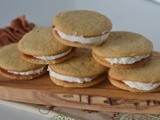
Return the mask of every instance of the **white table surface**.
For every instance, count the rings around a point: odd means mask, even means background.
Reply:
[[[152,0],[78,0],[33,0],[35,1],[27,0],[0,0],[0,28],[9,25],[10,20],[11,20],[23,14],[25,14],[27,18],[28,21],[31,21],[41,26],[51,26],[53,16],[60,12],[65,10],[78,9],[85,9],[97,11],[102,13],[106,15],[112,20],[113,24],[113,30],[119,30],[136,32],[141,34],[145,36],[151,40],[153,42],[154,46],[154,50],[160,50],[160,5],[150,2]],[[47,120],[46,118],[32,114],[21,111],[2,105],[0,105],[0,120],[38,120]]]
[[[5,105],[0,105],[0,120],[49,120],[47,118],[37,115],[22,111],[21,111],[17,109],[15,109],[11,107],[3,106]]]

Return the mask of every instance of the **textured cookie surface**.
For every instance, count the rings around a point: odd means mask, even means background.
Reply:
[[[103,34],[106,33],[110,32],[111,28],[112,28],[112,24],[110,20],[105,16],[99,13],[93,11],[83,10],[74,10],[72,11],[68,11],[60,13],[54,18],[53,23],[54,26],[63,32],[70,35],[85,36],[85,37],[94,36],[98,36]]]
[[[104,58],[105,57],[109,58],[128,57],[133,56],[146,55],[152,52],[153,48],[153,44],[146,38],[139,34],[130,32],[120,31],[114,31],[116,32],[111,32],[108,38],[103,44],[99,45],[100,46],[93,47],[93,52],[98,55]]]
[[[152,53],[150,60],[148,63],[149,64],[146,64],[140,67],[134,68],[125,69],[111,68],[109,71],[109,77],[116,80],[125,80],[137,82],[151,83],[155,83],[160,82],[160,54],[159,52],[156,52]]]
[[[54,55],[58,54],[63,53],[66,51],[70,49],[70,47],[62,44],[60,42],[56,41],[53,35],[52,30],[51,28],[46,28],[41,27],[37,28],[34,28],[32,31],[25,35],[23,37],[18,44],[18,47],[20,51],[26,54],[34,56],[45,56]]]
[[[7,70],[19,71],[24,72],[22,71],[27,71],[37,69],[42,67],[42,65],[38,65],[29,63],[21,59],[20,60],[21,51],[20,53],[17,47],[17,44],[11,44],[6,46],[5,46],[0,49],[0,68]]]
[[[72,59],[66,61],[59,64],[51,65],[50,66],[52,70],[60,74],[68,76],[79,77],[95,77],[101,74],[106,71],[106,67],[103,66],[98,63],[92,58],[91,51],[90,49],[85,49],[77,48],[75,51],[75,56],[72,57]]]

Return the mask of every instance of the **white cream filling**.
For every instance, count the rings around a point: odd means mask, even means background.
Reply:
[[[105,33],[101,33],[104,35],[93,37],[86,37],[82,36],[70,35],[64,33],[58,29],[56,28],[53,29],[56,30],[60,37],[66,40],[74,42],[78,42],[84,44],[98,44],[98,45],[104,42],[108,37],[109,33],[103,34]]]
[[[52,70],[51,69],[48,65],[48,69],[50,76],[55,78],[59,80],[70,82],[80,83],[89,82],[95,78],[83,78],[73,77],[62,75],[57,73]]]
[[[148,83],[136,82],[125,80],[122,81],[131,88],[137,88],[135,89],[146,91],[153,90],[160,86],[160,83],[152,83],[154,84]]]
[[[63,53],[55,55],[49,56],[33,56],[36,58],[47,61],[48,60],[54,60],[62,57],[70,53],[72,49],[69,49],[69,50]]]
[[[128,57],[116,58],[104,58],[105,60],[112,64],[132,64],[143,59],[148,57],[150,55],[148,54],[149,55],[137,56]]]
[[[18,75],[28,75],[39,74],[43,71],[45,66],[42,67],[38,69],[24,72],[10,71],[9,69],[8,72],[10,73]]]

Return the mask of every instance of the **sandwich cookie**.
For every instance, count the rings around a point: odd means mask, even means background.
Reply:
[[[160,52],[153,52],[151,55],[149,62],[143,66],[135,68],[124,69],[116,68],[111,68],[109,71],[109,79],[113,85],[117,87],[122,89],[131,91],[132,92],[152,92],[160,90],[160,56]]]
[[[51,79],[56,85],[60,86],[73,88],[77,87],[84,88],[82,87],[87,87],[95,85],[105,80],[105,76],[106,77],[104,73],[106,72],[106,67],[103,66],[98,63],[93,59],[91,54],[91,50],[78,48],[75,51],[75,56],[71,59],[66,61],[59,64],[57,64],[49,65],[48,70],[49,70],[49,74]]]
[[[73,55],[73,50],[71,47],[64,45],[57,41],[55,39],[52,33],[52,28],[46,28],[41,27],[37,28],[34,28],[32,31],[25,35],[23,37],[18,44],[18,46],[19,50],[23,53],[21,58],[29,62],[37,64],[52,64],[59,63],[68,59],[72,57]]]
[[[153,45],[148,39],[141,35],[136,33],[120,31],[114,31],[116,32],[111,32],[108,38],[104,43],[99,46],[97,46],[93,47],[92,52],[93,56],[97,62],[98,62],[107,67],[127,68],[133,67],[137,67],[142,65],[146,63],[153,49]]]
[[[30,63],[21,59],[20,57],[21,55],[21,51],[20,53],[17,47],[17,44],[13,43],[15,44],[10,44],[1,48],[0,51],[0,74],[5,77],[10,79],[21,80],[25,80],[32,79],[38,77],[43,74],[47,71],[47,68],[43,65],[39,65]]]
[[[90,47],[101,44],[102,43],[108,38],[109,32],[110,32],[112,28],[112,24],[109,18],[99,13],[93,11],[83,10],[74,10],[72,11],[68,11],[60,13],[54,18],[53,23],[53,33],[54,35],[57,39],[58,40],[64,44],[75,47]]]

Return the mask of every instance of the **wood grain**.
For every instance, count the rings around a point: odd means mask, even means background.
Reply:
[[[137,113],[141,113],[160,114],[160,92],[150,93],[132,93],[127,91],[121,90],[111,85],[109,81],[107,80],[100,84],[89,88],[65,88],[57,86],[50,80],[48,74],[46,74],[41,77],[33,80],[23,81],[10,81],[0,76],[0,99],[29,103],[47,105],[53,106],[57,106],[73,108],[92,110],[100,111],[113,112],[118,112]]]

